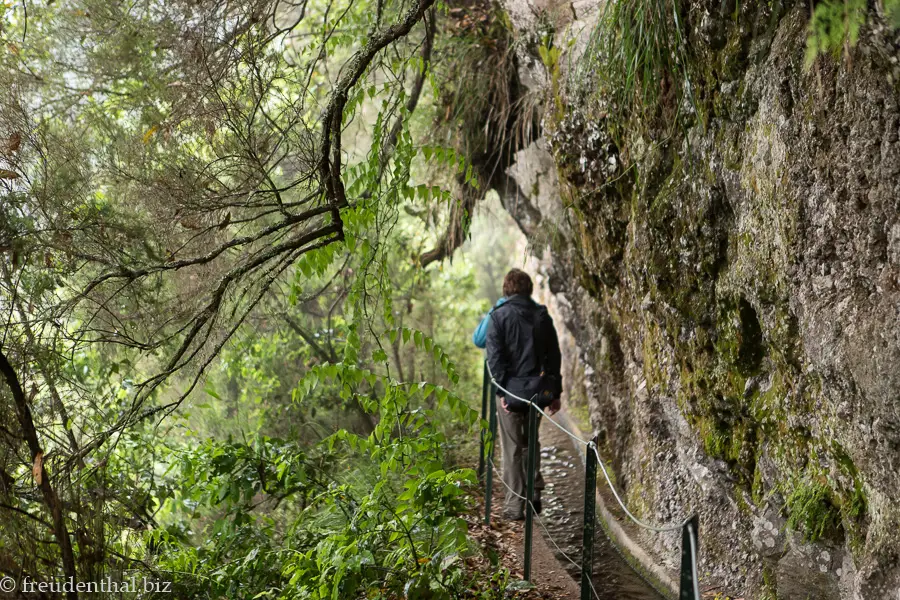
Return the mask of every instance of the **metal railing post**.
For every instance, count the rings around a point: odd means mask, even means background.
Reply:
[[[593,451],[591,446],[588,446],[586,455],[585,479],[584,484],[585,489],[583,517],[583,527],[581,573],[581,600],[592,600],[592,584],[593,548],[595,533],[596,478],[597,468],[597,458]],[[595,448],[599,437],[595,436],[590,442]]]
[[[695,513],[684,525],[682,529],[682,547],[679,600],[701,600],[699,593],[698,568],[697,564],[699,543],[698,538],[699,517]]]
[[[488,394],[489,404],[489,435],[485,452],[486,456],[485,513],[485,524],[490,526],[492,498],[493,478],[493,463],[492,458],[494,454],[494,447],[496,442],[497,422],[496,399],[496,389],[494,385],[490,385]]]
[[[490,386],[489,377],[487,366],[487,362],[485,361],[483,369],[482,404],[481,405],[481,418],[482,422],[486,420],[487,414],[488,388]],[[479,457],[478,478],[483,481],[485,466],[485,431],[482,426],[480,429],[480,450]]]
[[[533,504],[537,451],[537,416],[538,412],[534,404],[529,404],[528,441],[528,452],[526,474],[527,481],[526,494],[525,518],[524,581],[531,581],[531,575],[533,512]]]

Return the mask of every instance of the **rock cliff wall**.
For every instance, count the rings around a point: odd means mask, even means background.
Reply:
[[[897,34],[872,20],[856,48],[840,59],[822,58],[809,68],[803,66],[810,7],[800,3],[742,3],[724,19],[717,2],[694,2],[681,10],[697,77],[673,103],[692,117],[673,129],[667,119],[614,124],[607,98],[596,80],[561,75],[525,43],[519,51],[520,78],[532,90],[546,95],[543,137],[518,153],[507,173],[519,185],[502,200],[536,248],[544,248],[545,274],[559,313],[577,343],[577,372],[586,374],[575,395],[587,397],[593,426],[632,509],[647,520],[668,522],[696,511],[701,515],[701,575],[705,587],[727,596],[771,600],[900,598],[900,99]],[[599,8],[590,4],[562,5],[531,0],[505,0],[513,25],[525,39],[549,27],[570,71],[582,60]],[[635,531],[641,544],[665,567],[676,568],[679,538]]]

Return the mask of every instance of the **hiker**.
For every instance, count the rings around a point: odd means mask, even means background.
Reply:
[[[561,357],[556,330],[546,308],[532,300],[533,284],[528,274],[518,269],[512,269],[504,278],[503,286],[504,302],[499,302],[488,316],[486,339],[487,360],[490,371],[499,386],[510,392],[509,398],[504,390],[497,389],[500,435],[503,460],[503,480],[507,486],[504,517],[511,520],[524,520],[525,501],[520,496],[526,496],[526,474],[528,443],[528,416],[529,404],[512,396],[532,400],[550,415],[558,411],[561,404]],[[533,503],[536,514],[541,512],[541,491],[544,487],[544,480],[540,472],[540,437],[534,441],[538,448]]]

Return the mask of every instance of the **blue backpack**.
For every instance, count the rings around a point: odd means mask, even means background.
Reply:
[[[502,305],[507,301],[507,297],[501,297],[494,306],[478,325],[474,331],[472,339],[475,346],[484,349],[486,346],[486,341],[487,333],[490,317],[494,310]]]

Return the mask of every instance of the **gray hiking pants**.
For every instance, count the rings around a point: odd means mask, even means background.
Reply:
[[[524,514],[525,502],[522,498],[526,497],[528,442],[528,413],[507,413],[503,408],[499,397],[497,403],[498,420],[502,455],[502,479],[506,485],[505,512],[508,517],[516,518]],[[540,437],[539,432],[540,414],[538,418],[537,454],[534,501],[541,500],[541,491],[546,487],[540,469]]]

